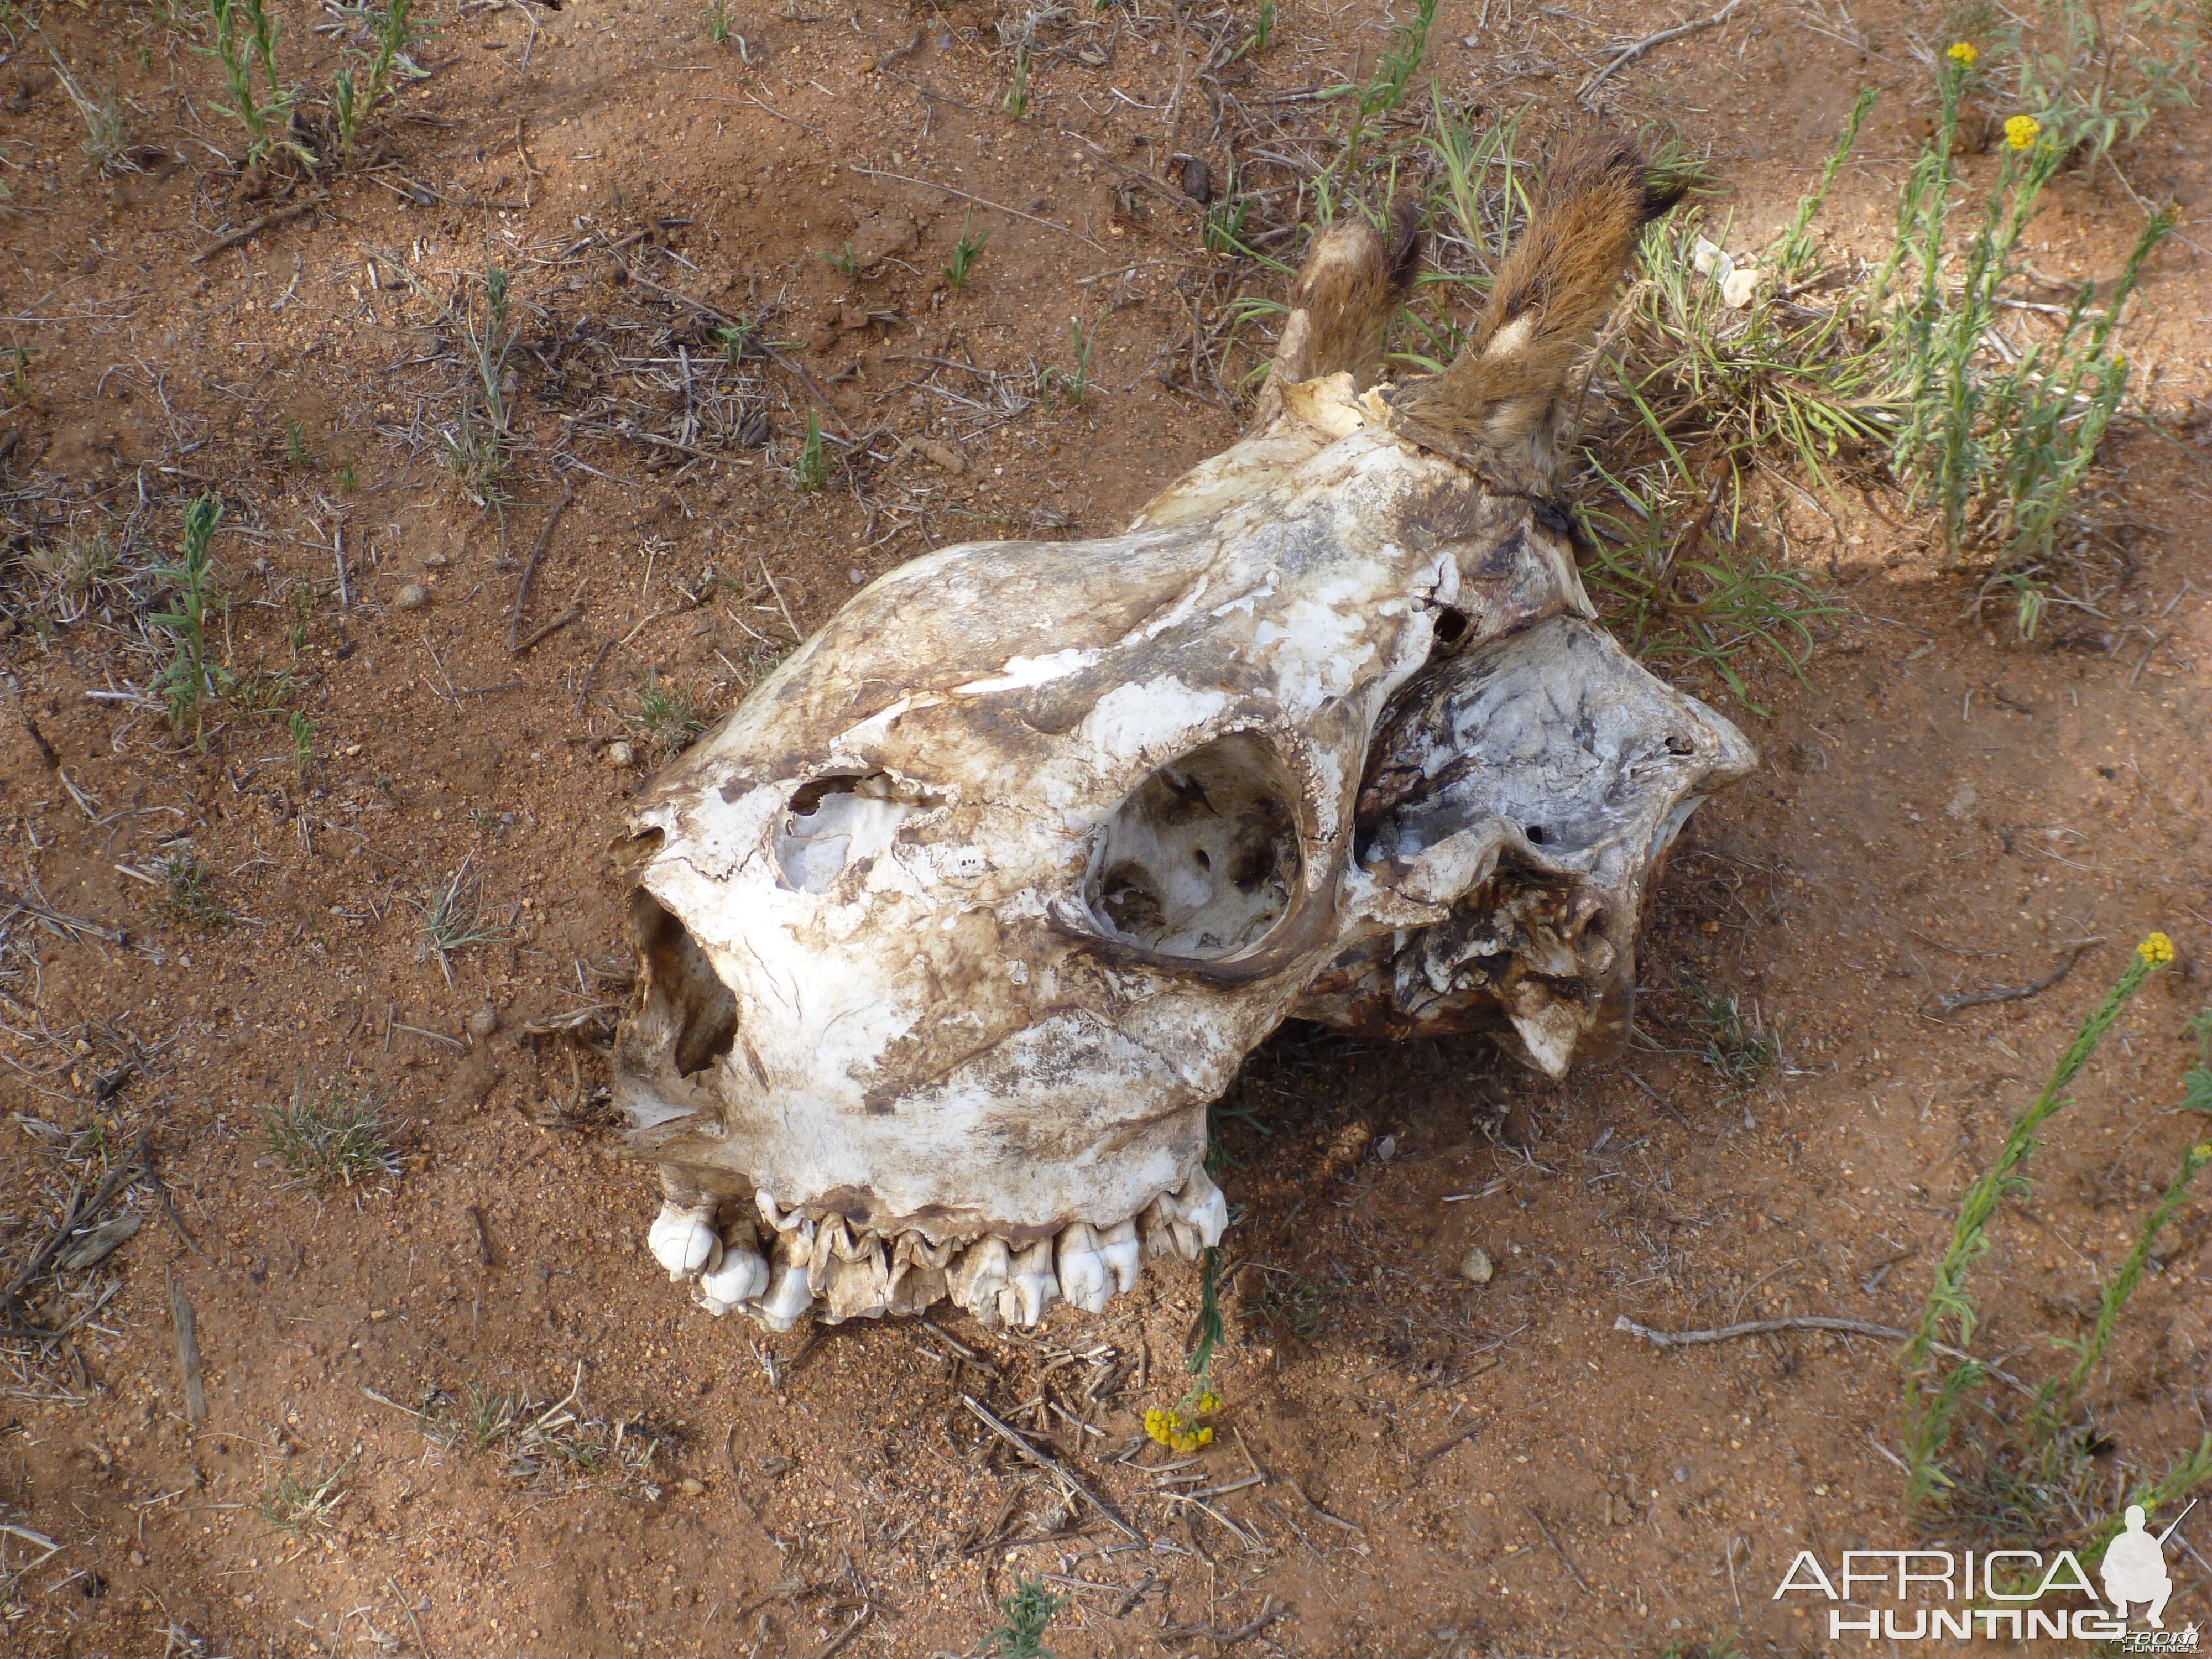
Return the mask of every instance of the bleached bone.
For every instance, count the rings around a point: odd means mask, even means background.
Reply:
[[[1254,1046],[1291,1015],[1382,1036],[1474,1030],[1553,1076],[1626,1036],[1640,912],[1668,846],[1700,798],[1747,770],[1752,751],[1727,721],[1633,664],[1597,628],[1555,489],[1588,347],[1645,220],[1668,204],[1630,145],[1603,137],[1574,143],[1554,167],[1454,363],[1440,374],[1377,386],[1387,326],[1413,270],[1410,220],[1378,232],[1351,215],[1315,239],[1251,428],[1156,495],[1123,534],[1085,542],[975,544],[942,549],[875,580],[649,787],[617,848],[640,969],[612,1066],[630,1154],[661,1164],[669,1206],[653,1228],[654,1255],[715,1301],[760,1275],[714,1237],[713,1216],[751,1199],[774,1244],[747,1310],[775,1326],[916,1310],[946,1295],[983,1322],[1034,1322],[1060,1297],[1095,1313],[1155,1254],[1192,1259],[1222,1237],[1227,1201],[1203,1172],[1206,1112]]]

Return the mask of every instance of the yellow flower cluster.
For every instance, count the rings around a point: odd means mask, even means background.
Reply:
[[[1215,1431],[1211,1425],[1193,1425],[1181,1413],[1154,1408],[1146,1412],[1145,1420],[1146,1431],[1156,1442],[1177,1453],[1188,1453],[1211,1443]]]
[[[1979,54],[1978,50],[1970,41],[1961,40],[1955,43],[1948,49],[1947,57],[1966,68],[1972,68],[1978,60]]]
[[[2170,963],[2174,959],[2175,951],[2171,939],[2162,932],[2153,932],[2146,937],[2137,947],[2138,955],[2148,964],[2154,967]]]
[[[2013,150],[2025,151],[2034,144],[2043,131],[2041,124],[2035,118],[2024,114],[2018,114],[2008,118],[2004,125],[2006,142]]]

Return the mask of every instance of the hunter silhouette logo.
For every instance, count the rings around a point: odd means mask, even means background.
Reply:
[[[2166,1565],[2165,1547],[2195,1507],[2194,1499],[2162,1532],[2148,1532],[2144,1506],[2130,1505],[2099,1562],[2103,1597],[2076,1552],[2008,1548],[1958,1553],[1944,1548],[1846,1551],[1833,1573],[1812,1550],[1798,1551],[1771,1599],[1808,1595],[1826,1601],[1830,1643],[1863,1634],[1870,1646],[1948,1640],[2109,1642],[2125,1654],[2197,1655],[2201,1636],[2195,1623],[2169,1631],[2163,1617],[2175,1588]],[[2144,1628],[2130,1629],[2130,1608],[2139,1608]]]
[[[2194,1498],[2172,1524],[2154,1537],[2145,1531],[2145,1510],[2141,1505],[2130,1505],[2124,1514],[2124,1530],[2110,1542],[2101,1565],[2106,1598],[2113,1603],[2120,1620],[2129,1619],[2130,1603],[2148,1603],[2146,1620],[2153,1629],[2164,1629],[2162,1614],[2173,1588],[2165,1564],[2164,1547],[2197,1504]]]

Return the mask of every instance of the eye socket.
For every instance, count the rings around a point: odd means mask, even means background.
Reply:
[[[688,1078],[708,1070],[734,1047],[738,1021],[735,997],[684,925],[641,887],[632,892],[630,921],[640,959],[640,1001],[632,1018],[638,1029],[667,1032],[678,1073]]]
[[[1235,732],[1200,747],[1151,772],[1096,830],[1083,896],[1093,921],[1109,937],[1164,955],[1212,961],[1241,952],[1268,935],[1289,908],[1301,873],[1293,781],[1275,750],[1253,732]]]
[[[943,798],[885,773],[835,775],[811,781],[795,791],[774,840],[773,850],[783,884],[793,890],[825,894],[842,871],[886,851],[908,818],[945,805]]]

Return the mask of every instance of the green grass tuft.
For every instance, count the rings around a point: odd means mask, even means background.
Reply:
[[[261,1146],[289,1175],[288,1185],[305,1187],[319,1192],[338,1188],[366,1188],[386,1182],[400,1174],[401,1160],[388,1142],[381,1109],[370,1094],[357,1094],[335,1085],[318,1097],[310,1097],[302,1080],[288,1103],[264,1109],[261,1115]]]

